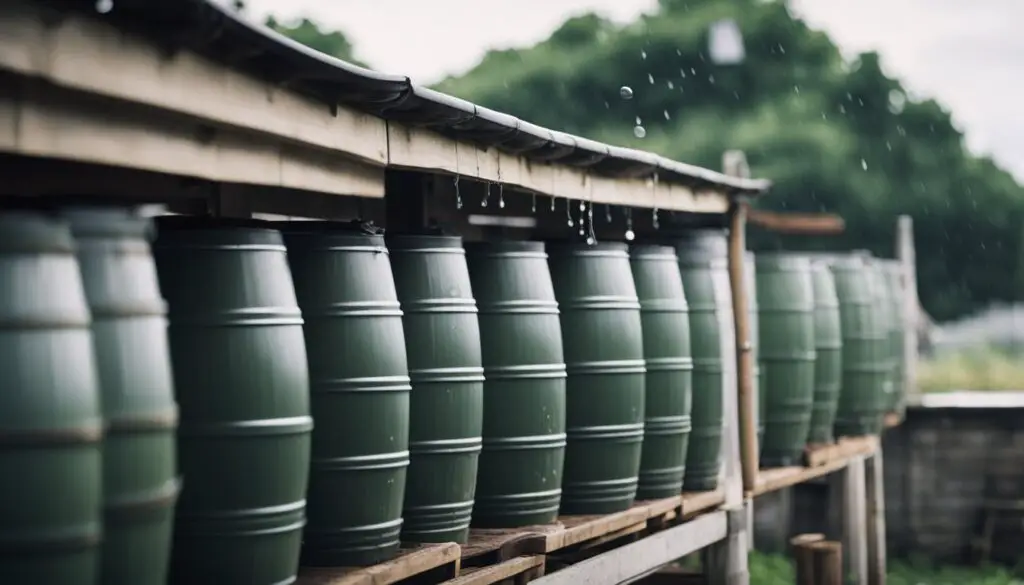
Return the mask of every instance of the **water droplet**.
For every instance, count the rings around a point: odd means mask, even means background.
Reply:
[[[711,75],[709,75],[708,79],[710,84],[715,84],[715,79],[713,74]]]
[[[862,158],[861,161],[861,166],[862,170],[866,171],[868,169],[868,165],[866,160]]]
[[[642,123],[642,121],[640,117],[638,115],[635,119],[635,124],[637,125],[641,125]]]
[[[103,14],[107,14],[112,10],[114,5],[113,0],[97,0],[94,6],[97,13]]]
[[[794,85],[793,87],[794,91],[796,94],[800,94],[800,88],[798,85]]]
[[[655,82],[654,75],[649,73],[648,76],[649,83],[653,85]]]
[[[636,125],[633,130],[634,136],[641,139],[646,137],[646,129],[640,125]]]
[[[675,88],[673,81],[669,80],[666,83],[667,88],[671,90]]]
[[[634,93],[631,87],[627,86],[622,86],[619,91],[620,97],[625,100],[628,100],[633,98]]]
[[[641,58],[644,60],[648,59],[647,58],[647,54],[645,50],[641,50]]]
[[[586,243],[591,246],[595,244],[596,242],[595,238],[592,236],[588,236],[586,240]]]
[[[635,235],[632,229],[628,229],[625,233],[625,239],[628,241],[633,241],[635,237]]]
[[[665,120],[670,120],[671,117],[668,111],[664,109],[663,114]]]
[[[682,78],[686,78],[686,72],[681,68],[679,69],[680,77]]]

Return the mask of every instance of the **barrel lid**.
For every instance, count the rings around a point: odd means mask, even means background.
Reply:
[[[398,233],[385,235],[385,240],[389,249],[394,250],[417,250],[433,248],[463,248],[462,237],[455,235],[447,235],[436,233]]]
[[[628,244],[621,242],[598,242],[591,244],[582,241],[564,240],[547,240],[546,245],[549,255],[577,255],[588,252],[613,252],[620,253],[625,256],[628,256]]]
[[[544,242],[527,240],[493,240],[489,241],[469,242],[464,243],[467,254],[472,255],[477,255],[498,254],[510,252],[526,252],[540,254],[546,254],[546,247]]]
[[[644,242],[644,243],[630,245],[629,250],[632,258],[659,259],[670,260],[674,262],[678,260],[675,249],[670,245],[665,244]]]
[[[268,222],[269,226],[279,230],[282,234],[286,243],[290,247],[302,247],[326,243],[331,243],[377,247],[384,248],[384,229],[370,222],[355,220],[344,222],[337,221],[305,220],[297,221],[274,221]]]
[[[272,228],[270,222],[254,219],[228,218],[204,216],[163,216],[154,219],[156,231],[155,248],[171,246],[177,247],[202,246],[262,245],[283,248],[283,241],[280,231]]]
[[[139,215],[136,207],[110,207],[77,206],[63,209],[59,214],[69,222],[73,235],[77,238],[105,237],[116,238],[150,239],[152,235],[152,225],[150,220]]]
[[[29,211],[2,211],[0,215],[0,253],[74,253],[75,248],[70,229],[66,221],[52,215]]]

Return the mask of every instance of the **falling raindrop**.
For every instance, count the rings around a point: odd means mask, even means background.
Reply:
[[[498,208],[504,209],[506,204],[503,195],[503,184],[499,184],[499,188],[498,195],[499,196],[498,203]]]
[[[637,138],[642,139],[646,137],[646,129],[641,125],[636,125],[633,130],[634,136]]]
[[[535,193],[531,195],[531,211],[532,213],[536,213],[537,207],[537,201],[536,199],[537,197]]]
[[[648,76],[649,83],[653,85],[655,82],[654,75],[649,73]]]
[[[550,202],[550,211],[554,212],[556,209],[556,205],[555,198],[556,197],[552,196]]]
[[[634,240],[635,236],[632,227],[632,216],[631,209],[626,209],[626,227],[625,238],[628,242]]]
[[[488,205],[488,200],[490,195],[491,189],[491,185],[488,181],[486,188],[485,193],[481,201],[481,207],[485,209]]]
[[[663,114],[665,120],[670,120],[671,118],[671,117],[668,111],[664,109]]]
[[[459,175],[455,175],[453,182],[454,183],[454,187],[456,198],[456,209],[462,209],[463,203],[460,192],[459,185]]]
[[[95,4],[95,9],[97,13],[103,14],[107,14],[112,10],[114,5],[113,0],[97,0]]]
[[[659,212],[657,208],[654,208],[652,214],[652,224],[653,228],[657,230],[660,226],[659,221]]]
[[[641,50],[641,58],[644,60],[648,59],[647,58],[647,54],[645,50]]]
[[[611,208],[611,206],[606,204],[605,207],[605,217],[606,223],[611,223],[613,220]]]
[[[715,84],[715,78],[713,74],[711,75],[709,75],[708,80],[711,85]]]
[[[681,56],[681,50],[677,48],[675,51],[677,56]]]
[[[625,100],[629,100],[633,98],[634,93],[631,87],[623,85],[625,86],[620,87],[619,94],[621,98]]]
[[[866,171],[868,169],[868,165],[866,160],[862,158],[861,161],[861,166],[862,170]]]
[[[682,78],[686,78],[686,72],[681,68],[679,69],[680,77]]]
[[[570,201],[566,198],[566,204],[565,208],[566,212],[567,226],[572,228],[574,225],[573,218],[572,220],[571,214]]]
[[[799,85],[794,85],[793,87],[794,91],[796,94],[800,94],[800,89]]]
[[[641,117],[637,116],[635,119],[635,123],[636,125],[640,125],[642,124],[642,120]]]
[[[667,88],[670,90],[674,89],[675,86],[673,81],[669,80],[666,83]]]

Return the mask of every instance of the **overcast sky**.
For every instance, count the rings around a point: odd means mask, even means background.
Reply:
[[[826,30],[845,53],[878,50],[890,74],[899,77],[914,94],[935,97],[952,111],[973,150],[991,154],[1024,182],[1024,117],[1019,106],[1024,85],[1024,34],[1017,30],[1024,21],[1024,0],[791,0],[791,5],[816,28]],[[487,49],[525,46],[544,39],[569,16],[593,10],[618,21],[628,21],[657,4],[653,0],[250,0],[246,2],[254,16],[271,12],[283,18],[309,16],[326,25],[342,29],[355,45],[357,56],[382,71],[407,75],[421,83],[430,83],[472,67]]]

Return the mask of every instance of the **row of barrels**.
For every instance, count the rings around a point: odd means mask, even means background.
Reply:
[[[896,261],[875,259],[864,253],[820,257],[785,253],[748,256],[748,297],[758,309],[751,314],[756,334],[760,405],[761,467],[780,467],[800,464],[806,444],[828,444],[837,437],[873,435],[881,431],[885,414],[899,409],[903,399],[903,312],[900,268]]]
[[[394,556],[401,542],[467,541],[469,526],[503,527],[550,523],[560,514],[602,514],[628,508],[636,500],[715,488],[719,477],[723,379],[730,367],[725,316],[731,307],[723,257],[710,257],[699,247],[643,246],[500,242],[463,245],[460,238],[436,235],[384,236],[368,227],[308,222],[275,223],[179,217],[157,218],[154,226],[127,210],[77,209],[50,213],[8,212],[0,217],[0,364],[11,380],[0,400],[0,582],[48,585],[279,584],[294,583],[299,565],[367,565]]]
[[[158,218],[151,251],[149,223],[124,209],[0,214],[0,365],[11,375],[10,391],[0,394],[0,471],[0,582],[89,585],[221,584],[284,584],[294,582],[300,564],[333,566],[377,563],[396,554],[400,542],[466,541],[469,527],[510,527],[550,523],[560,514],[603,514],[628,508],[636,500],[716,488],[721,466],[723,390],[735,384],[735,345],[723,233],[694,232],[665,245],[500,242],[462,244],[461,238],[437,235],[382,236],[374,227],[319,222],[247,222],[181,217]],[[804,328],[810,305],[813,327],[829,302],[814,302],[806,259],[782,255],[758,257],[753,284],[761,328],[758,340],[766,460],[810,438],[809,417],[838,412],[837,434],[877,431],[876,360],[887,356],[862,327],[881,289],[863,286],[866,262],[849,259],[813,275],[833,275],[840,322],[831,339]],[[813,381],[820,359],[824,346],[842,353],[841,388],[820,393]]]

